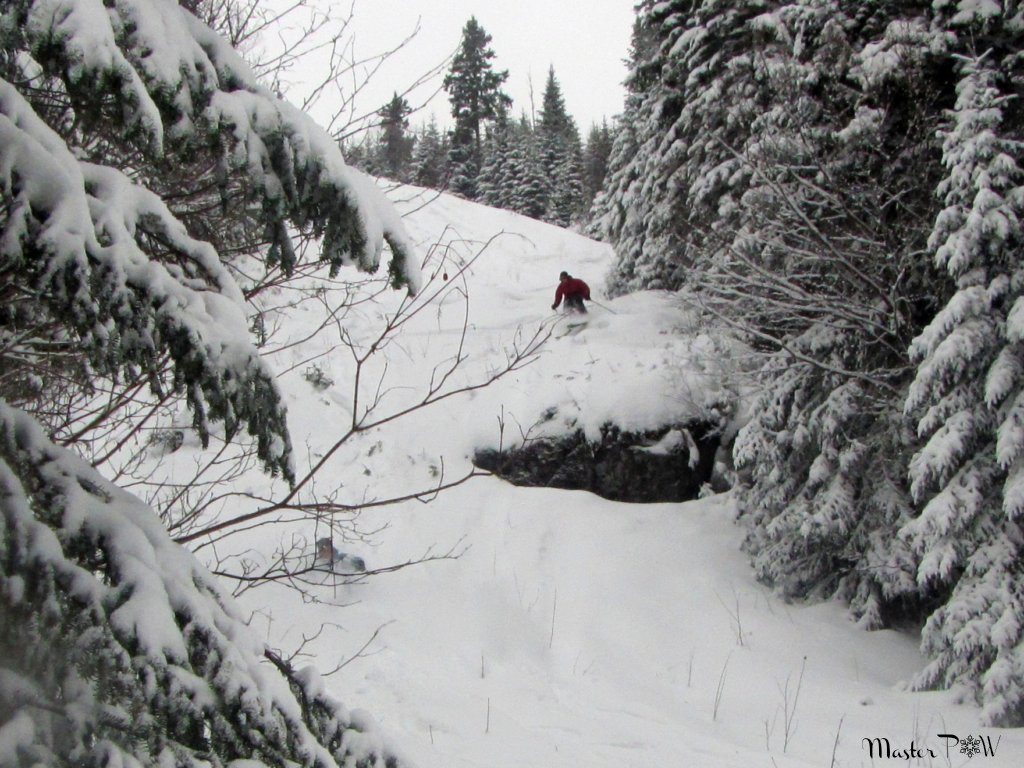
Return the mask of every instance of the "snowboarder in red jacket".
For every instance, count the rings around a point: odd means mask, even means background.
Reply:
[[[586,313],[586,309],[583,303],[584,299],[591,300],[589,287],[582,279],[574,278],[564,271],[560,273],[559,282],[555,295],[555,300],[552,306],[552,310],[557,309],[563,298],[565,299],[566,312]]]

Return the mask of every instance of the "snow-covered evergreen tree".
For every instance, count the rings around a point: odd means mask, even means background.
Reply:
[[[428,124],[420,131],[414,149],[411,164],[411,180],[415,184],[436,189],[442,189],[446,187],[449,174],[447,162],[449,148],[447,137],[439,130],[436,120],[432,117]]]
[[[235,52],[189,14],[167,2],[126,2],[117,13],[97,19],[71,0],[59,14],[43,3],[15,2],[4,7],[4,78],[0,83],[0,187],[9,202],[1,222],[4,272],[17,288],[5,326],[12,363],[34,356],[25,323],[40,324],[39,312],[74,334],[95,370],[111,374],[138,369],[152,371],[153,388],[184,392],[195,415],[195,426],[205,437],[210,419],[223,420],[229,435],[244,425],[258,439],[260,456],[270,470],[290,474],[290,453],[283,411],[270,375],[249,345],[240,292],[211,246],[193,237],[194,216],[177,216],[158,194],[135,182],[159,178],[175,153],[201,154],[217,165],[223,199],[238,195],[258,206],[270,248],[268,259],[287,268],[294,258],[289,221],[322,238],[322,258],[336,268],[351,260],[375,269],[385,238],[393,245],[397,276],[410,275],[400,223],[366,178],[346,167],[332,141],[306,118],[259,86]],[[168,353],[175,364],[161,381],[157,359]],[[30,306],[31,318],[18,314]]]
[[[950,273],[957,290],[911,347],[911,356],[918,362],[917,375],[907,395],[906,410],[917,418],[918,432],[925,442],[910,464],[911,490],[923,509],[899,532],[914,556],[917,581],[933,590],[953,589],[947,603],[929,619],[924,631],[924,645],[935,657],[920,683],[925,684],[963,682],[979,690],[990,723],[1018,722],[1024,715],[1024,559],[1024,535],[1020,523],[1024,507],[1024,266],[1021,261],[1024,178],[1018,159],[1024,156],[1024,144],[1015,130],[1008,135],[1002,117],[1008,100],[992,62],[983,56],[963,63],[955,107],[943,143],[943,163],[949,173],[937,190],[944,203],[929,243],[937,265]]]
[[[565,151],[554,166],[552,176],[554,182],[550,188],[545,219],[551,223],[564,227],[568,227],[580,221],[585,210],[585,193],[582,166],[582,151],[579,143],[570,140]]]
[[[260,84],[235,50],[182,6],[170,0],[123,0],[103,7],[83,0],[14,0],[0,7],[0,271],[5,301],[0,316],[0,397],[22,401],[39,413],[54,409],[53,386],[38,373],[56,373],[65,358],[81,364],[79,388],[97,377],[148,384],[159,398],[173,392],[189,404],[203,438],[218,420],[229,437],[244,427],[253,435],[266,470],[292,478],[291,451],[283,405],[270,371],[250,341],[243,294],[230,261],[233,244],[264,245],[267,269],[291,270],[294,234],[319,241],[321,259],[334,272],[349,262],[374,271],[387,244],[393,281],[417,288],[418,274],[400,220],[369,179],[346,165],[332,137]],[[154,513],[101,478],[88,464],[57,448],[31,416],[0,402],[0,724],[4,765],[143,766],[222,766],[241,759],[269,766],[384,765],[387,759],[342,708],[327,701],[308,675],[275,676],[259,665],[263,654],[208,573],[167,537]]]
[[[474,150],[471,137],[464,131],[455,130],[450,135],[448,155],[446,161],[449,171],[448,191],[467,200],[476,200],[479,193],[479,178],[480,169],[479,160],[480,154]]]
[[[480,172],[478,190],[478,200],[487,205],[500,208],[509,208],[512,194],[514,190],[509,163],[513,130],[503,109],[488,131],[483,150],[483,165]]]
[[[560,86],[551,66],[542,99],[542,107],[535,135],[539,145],[538,149],[547,184],[545,220],[564,227],[578,219],[584,207],[583,194],[582,152],[578,130],[566,109]]]
[[[779,2],[752,0],[732,3],[673,1],[640,3],[635,31],[629,88],[634,105],[627,103],[620,140],[635,145],[635,152],[614,152],[609,184],[618,190],[607,201],[614,205],[598,212],[597,226],[603,238],[615,243],[619,260],[611,279],[614,292],[643,287],[679,287],[685,280],[685,271],[700,261],[708,224],[729,201],[742,193],[745,176],[734,152],[745,143],[750,124],[760,114],[770,93],[757,71],[764,65],[763,49],[775,43],[763,26]]]
[[[409,126],[408,115],[411,110],[407,100],[395,93],[390,101],[377,112],[380,119],[381,134],[379,144],[381,174],[392,180],[408,181],[411,161],[416,139],[406,133]]]
[[[927,278],[918,258],[926,237],[927,185],[931,147],[927,99],[897,94],[923,92],[930,37],[911,22],[879,29],[845,16],[840,3],[798,2],[779,7],[766,19],[754,20],[764,37],[758,72],[773,95],[750,125],[748,138],[734,149],[730,172],[743,194],[722,196],[706,223],[699,250],[703,260],[690,273],[702,302],[713,312],[726,318],[757,344],[776,351],[761,372],[764,388],[753,417],[736,442],[736,459],[746,479],[738,491],[750,531],[746,543],[761,576],[793,595],[836,594],[846,599],[865,627],[882,627],[894,612],[925,604],[929,596],[915,586],[905,549],[895,540],[895,532],[912,517],[913,504],[903,479],[911,440],[902,418],[902,398],[909,370],[905,349],[916,330],[916,292]],[[898,53],[883,67],[875,56],[898,45]],[[903,162],[917,170],[913,178],[899,168]],[[860,79],[860,90],[847,89],[845,82]]]
[[[886,625],[885,603],[912,583],[905,569],[895,569],[884,582],[877,576],[879,570],[891,566],[890,539],[893,530],[911,518],[912,506],[905,490],[901,455],[905,453],[898,408],[883,401],[869,384],[826,369],[825,364],[848,365],[854,348],[844,336],[817,329],[790,343],[793,350],[812,358],[815,362],[797,362],[787,355],[777,355],[761,373],[766,386],[752,407],[756,415],[737,437],[734,458],[744,480],[738,491],[747,537],[744,543],[759,577],[791,597],[838,595],[848,601],[863,626],[874,629]]]
[[[7,767],[36,765],[97,768],[120,765],[148,768],[219,768],[239,763],[270,768],[360,766],[376,768],[395,766],[372,722],[356,717],[325,695],[317,674],[284,668],[285,678],[264,661],[273,657],[232,606],[231,599],[188,551],[171,541],[156,515],[138,500],[104,480],[84,461],[53,445],[29,416],[0,403],[0,670],[0,765]]]
[[[631,200],[639,191],[638,185],[634,184],[636,171],[628,160],[639,151],[638,120],[636,114],[641,108],[642,96],[631,90],[635,85],[635,79],[626,79],[627,92],[623,113],[609,151],[603,182],[591,205],[590,222],[586,231],[594,238],[615,242],[617,237],[627,228],[626,218],[637,215],[637,207]],[[615,268],[615,281],[623,281],[633,285],[635,258],[625,258],[617,253]]]
[[[755,1],[725,4],[709,2],[650,2],[639,5],[627,101],[604,188],[594,203],[596,228],[618,248],[612,290],[680,286],[762,349],[773,350],[760,372],[762,392],[734,449],[742,480],[738,494],[749,531],[746,543],[761,576],[794,595],[837,594],[847,599],[866,626],[881,626],[893,616],[929,617],[923,647],[935,657],[921,685],[965,683],[976,690],[990,722],[1020,722],[1024,717],[1020,652],[1020,429],[1019,243],[1022,65],[1020,54],[1024,16],[1015,4],[964,2],[849,4],[829,0]],[[953,109],[942,142],[936,131]]]
[[[585,206],[589,209],[591,205],[603,186],[607,172],[614,139],[612,130],[608,124],[607,120],[603,120],[601,125],[592,125],[587,137],[583,150],[583,173]]]
[[[491,38],[475,18],[471,17],[464,26],[460,47],[453,59],[451,67],[442,84],[448,93],[455,125],[451,135],[450,165],[452,169],[450,187],[452,191],[468,199],[477,199],[477,177],[482,165],[483,126],[511,105],[511,99],[500,89],[508,76],[508,71],[495,71],[490,61],[496,56],[489,46]]]
[[[515,212],[540,220],[547,209],[548,187],[548,180],[544,170],[538,144],[534,130],[524,113],[513,129],[510,143],[507,170],[508,207]]]

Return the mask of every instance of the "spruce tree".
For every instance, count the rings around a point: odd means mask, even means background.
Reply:
[[[390,101],[377,112],[381,122],[381,134],[378,151],[380,169],[379,173],[397,181],[407,181],[415,141],[414,137],[407,135],[408,123],[408,116],[411,110],[406,100],[395,93]]]
[[[600,126],[595,124],[590,127],[583,150],[583,185],[585,206],[589,208],[603,187],[608,168],[613,142],[612,131],[608,124],[607,120],[603,120]]]
[[[682,146],[667,137],[685,102],[682,90],[686,77],[669,77],[669,69],[681,55],[673,48],[685,30],[697,25],[696,8],[700,3],[687,0],[673,0],[668,3],[645,0],[638,5],[630,49],[629,70],[625,84],[627,92],[621,127],[613,147],[604,193],[595,202],[594,235],[616,245],[617,260],[609,281],[609,289],[619,292],[644,288],[678,287],[681,281],[672,269],[663,267],[660,262],[682,255],[678,237],[660,235],[655,245],[654,219],[666,216],[680,217],[685,211],[685,202],[677,204],[665,198],[669,190],[667,179],[679,168]],[[685,185],[670,188],[681,196],[686,193]],[[665,150],[675,148],[672,158],[660,157]],[[692,35],[690,40],[699,40],[702,36]]]
[[[449,146],[446,162],[449,172],[448,191],[468,200],[476,200],[479,193],[478,185],[482,153],[476,150],[471,134],[466,130],[457,128],[450,133]]]
[[[4,735],[0,765],[99,768],[126,765],[148,768],[222,768],[241,764],[276,768],[336,768],[349,765],[384,768],[397,766],[373,725],[324,694],[322,680],[310,669],[296,670],[265,647],[217,581],[193,556],[170,538],[152,509],[100,476],[87,462],[54,445],[27,415],[0,402],[0,593],[0,730]]]
[[[986,720],[1000,725],[1024,719],[1024,536],[1020,523],[1024,509],[1024,274],[1019,252],[1023,244],[1024,175],[1018,161],[1024,154],[1023,137],[1003,120],[1009,97],[999,89],[1001,79],[988,56],[963,63],[957,102],[943,141],[943,163],[949,173],[937,190],[944,202],[929,243],[936,262],[955,281],[956,292],[912,345],[911,355],[919,364],[905,404],[925,442],[910,464],[911,489],[922,511],[899,532],[913,554],[917,581],[935,592],[953,588],[948,601],[930,617],[923,634],[924,647],[935,656],[919,684],[967,682],[983,701]]]
[[[149,26],[123,41],[113,19],[100,24],[90,38],[80,15],[71,14],[58,31],[52,18],[37,19],[39,4],[25,0],[5,9],[2,94],[0,106],[7,125],[0,151],[0,187],[11,201],[10,213],[1,222],[5,275],[21,284],[4,318],[13,337],[24,337],[25,322],[37,323],[41,311],[63,339],[69,333],[95,373],[114,376],[147,370],[154,391],[182,393],[194,413],[194,426],[205,441],[211,420],[222,421],[229,437],[244,427],[257,439],[260,458],[269,470],[292,475],[284,409],[265,365],[248,345],[241,293],[212,243],[233,241],[237,220],[228,216],[242,208],[267,244],[266,261],[287,271],[295,261],[290,224],[321,238],[323,260],[335,271],[348,262],[375,269],[383,246],[365,225],[375,220],[372,188],[343,163],[332,141],[328,150],[321,130],[294,108],[275,99],[240,62],[235,52],[206,27],[191,31],[192,17],[172,14],[168,23],[182,45],[176,49]],[[396,256],[397,274],[415,278],[404,263],[409,250],[396,218],[382,229]],[[192,200],[168,180],[206,187],[206,197]],[[37,64],[48,77],[43,88],[24,87]],[[143,1],[125,6],[124,13],[145,16],[156,12]],[[213,170],[204,177],[184,178],[178,171],[199,165]],[[36,356],[28,349],[11,357],[11,363]],[[187,201],[173,208],[159,195]],[[166,353],[172,362],[169,368],[159,362]],[[38,233],[36,239],[19,236],[18,232]],[[28,306],[33,318],[18,313]]]
[[[904,619],[926,620],[922,647],[934,658],[918,685],[964,685],[979,697],[987,722],[1005,724],[1023,721],[1021,497],[1022,423],[1020,229],[1022,108],[1021,9],[995,4],[958,2],[847,4],[832,0],[670,2],[640,3],[626,101],[603,190],[594,202],[597,229],[617,247],[612,289],[678,287],[766,354],[759,376],[760,393],[733,451],[742,478],[736,493],[758,575],[793,596],[838,595],[869,628]]]
[[[516,125],[510,141],[509,159],[507,164],[508,206],[513,211],[532,218],[541,219],[547,209],[548,183],[544,170],[535,133],[527,117],[524,112]]]
[[[420,132],[414,148],[411,164],[411,181],[415,184],[435,189],[445,189],[449,179],[448,154],[449,149],[447,136],[439,130],[436,119],[432,116],[429,122]]]
[[[539,153],[546,180],[545,220],[560,226],[567,226],[581,216],[584,204],[583,196],[582,155],[578,131],[574,122],[567,112],[561,90],[552,65],[549,70],[542,101],[542,107],[536,131]]]
[[[780,6],[760,40],[768,100],[750,125],[749,138],[733,147],[727,167],[733,189],[718,199],[714,212],[707,211],[698,251],[705,259],[696,290],[708,306],[739,324],[757,345],[778,350],[763,371],[763,389],[752,419],[736,444],[736,459],[748,478],[739,491],[750,532],[745,544],[761,577],[793,595],[840,595],[867,628],[883,627],[896,612],[921,610],[935,597],[915,583],[907,552],[895,533],[913,517],[914,505],[904,479],[912,443],[901,404],[910,373],[905,351],[928,307],[919,292],[928,290],[933,276],[920,259],[934,205],[925,191],[935,178],[934,108],[930,71],[934,49],[928,34],[904,35],[917,25],[859,24],[838,4],[808,23],[807,2]],[[722,179],[704,181],[707,190]]]
[[[502,109],[511,106],[511,99],[500,89],[508,76],[508,71],[494,71],[491,61],[496,55],[489,46],[492,39],[472,16],[463,28],[461,43],[448,73],[443,80],[443,87],[448,93],[455,125],[451,134],[450,163],[452,167],[451,189],[469,199],[476,199],[476,177],[480,170],[482,159],[483,126],[486,121],[496,119]]]
[[[513,184],[510,179],[511,170],[509,166],[512,137],[512,128],[503,109],[488,131],[483,150],[483,165],[480,173],[478,193],[478,200],[487,205],[500,208],[509,208],[511,196],[513,192]]]

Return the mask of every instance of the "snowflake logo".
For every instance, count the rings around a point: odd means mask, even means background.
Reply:
[[[971,758],[975,755],[981,752],[981,741],[973,736],[968,736],[968,737],[960,741],[960,752]]]

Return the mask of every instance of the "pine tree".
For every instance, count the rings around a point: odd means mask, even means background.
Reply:
[[[447,186],[449,175],[447,162],[449,149],[447,138],[438,128],[436,120],[432,117],[428,124],[420,131],[413,153],[411,173],[411,180],[415,184],[435,189],[443,189]]]
[[[645,0],[638,5],[631,45],[626,101],[621,124],[611,156],[609,172],[604,192],[595,202],[595,222],[592,229],[596,236],[615,244],[617,260],[608,284],[611,289],[619,292],[644,288],[678,287],[680,281],[673,271],[649,262],[676,256],[680,250],[678,238],[668,233],[655,233],[653,224],[656,217],[673,216],[677,207],[685,211],[685,206],[665,199],[668,178],[679,168],[680,146],[672,158],[660,157],[666,148],[678,147],[675,133],[669,130],[681,111],[685,98],[682,92],[685,76],[669,77],[669,68],[680,55],[674,46],[685,30],[695,25],[698,2],[675,0],[665,3]],[[685,185],[674,189],[685,193]]]
[[[558,220],[559,214],[555,200],[558,194],[557,188],[559,184],[558,172],[566,157],[570,132],[575,130],[570,121],[565,105],[560,86],[555,75],[554,67],[550,66],[542,97],[540,114],[535,128],[534,135],[545,179],[545,220],[565,226]]]
[[[957,102],[943,144],[943,162],[949,173],[937,190],[945,203],[929,242],[936,261],[955,281],[956,291],[910,348],[919,368],[906,400],[907,411],[917,417],[919,435],[926,440],[910,465],[911,490],[923,509],[900,533],[915,557],[917,581],[935,591],[954,587],[949,600],[929,620],[923,635],[924,645],[935,656],[920,684],[965,682],[978,690],[988,722],[1004,725],[1024,718],[1024,548],[1024,533],[1019,525],[1024,508],[1024,386],[1024,272],[1019,255],[1024,239],[1020,220],[1024,209],[1024,175],[1017,159],[1024,155],[1024,142],[1005,136],[1004,115],[1008,97],[1000,92],[998,74],[984,57],[963,63]]]
[[[455,124],[451,137],[450,163],[452,168],[451,189],[469,199],[476,199],[476,178],[481,166],[483,126],[486,121],[496,119],[502,109],[508,109],[512,100],[500,90],[508,75],[508,71],[494,71],[491,61],[496,55],[489,46],[491,38],[472,16],[463,28],[460,47],[454,58],[449,72],[444,78],[443,87],[448,92]]]
[[[895,567],[889,543],[893,531],[912,516],[912,505],[905,491],[899,412],[893,404],[880,403],[876,389],[812,362],[799,362],[780,354],[762,372],[764,389],[751,408],[756,415],[743,429],[736,442],[733,458],[745,479],[737,490],[747,534],[743,548],[750,553],[757,576],[790,597],[835,596],[845,599],[866,629],[885,626],[887,600],[913,586],[905,568]],[[855,348],[843,337],[820,332],[791,343],[800,353],[820,355],[824,348],[831,352],[830,363],[848,363],[844,356]],[[885,583],[875,576],[885,568],[889,571]]]
[[[407,181],[409,177],[409,167],[413,153],[415,138],[406,134],[409,125],[408,118],[411,109],[406,100],[395,93],[391,101],[379,110],[378,115],[381,120],[382,133],[379,146],[381,174],[393,180]]]
[[[493,207],[508,208],[513,190],[513,184],[510,180],[510,170],[509,163],[513,130],[503,109],[488,131],[483,150],[483,163],[479,179],[478,198],[480,202]]]
[[[87,463],[52,444],[34,420],[0,402],[0,593],[0,729],[4,737],[0,763],[6,766],[38,765],[83,768],[129,765],[147,768],[220,768],[243,763],[278,768],[332,768],[356,764],[372,768],[392,768],[397,764],[365,717],[355,720],[341,704],[324,695],[321,679],[309,669],[296,673],[263,645],[210,573],[170,538],[155,514],[138,500],[104,480]],[[282,685],[266,658],[278,663],[289,685]]]
[[[267,260],[288,270],[295,259],[289,221],[322,238],[322,258],[334,270],[353,260],[372,270],[378,261],[382,243],[372,240],[363,222],[373,221],[373,190],[344,166],[334,146],[325,150],[321,131],[294,109],[274,99],[237,60],[237,54],[206,29],[192,34],[185,16],[170,18],[185,47],[175,50],[150,27],[122,41],[110,23],[101,24],[87,47],[80,15],[72,14],[57,34],[49,22],[27,21],[38,6],[26,0],[7,9],[5,71],[13,76],[34,56],[47,74],[53,100],[44,89],[20,89],[4,79],[0,107],[6,120],[0,186],[11,203],[2,222],[5,275],[18,277],[17,305],[10,305],[6,333],[24,338],[23,304],[72,334],[94,372],[113,375],[150,370],[153,389],[183,393],[193,411],[195,426],[205,441],[210,420],[222,420],[229,436],[244,426],[258,441],[259,455],[268,469],[291,476],[290,455],[284,412],[269,372],[246,342],[247,328],[239,291],[212,246],[190,235],[220,229],[218,212],[238,206],[256,210],[269,247]],[[221,206],[204,205],[204,219],[187,206],[179,216],[154,191],[179,178],[172,152],[215,169],[219,183],[201,182],[220,192]],[[400,275],[408,252],[397,218],[385,227],[384,236],[392,245]],[[75,102],[76,131],[69,130],[70,117],[51,105]],[[139,51],[168,51],[159,68]],[[124,10],[144,17],[153,10],[142,1]],[[36,356],[26,348],[9,358],[15,363]],[[174,364],[166,372],[159,359],[166,353]],[[185,307],[202,307],[200,314],[184,314]],[[35,240],[14,233],[35,232]]]
[[[468,200],[476,200],[479,192],[478,185],[480,169],[481,153],[475,149],[472,137],[469,132],[463,129],[456,128],[451,133],[449,139],[449,147],[446,163],[449,169],[448,191]]]
[[[508,206],[513,211],[532,218],[541,219],[547,209],[548,183],[544,170],[534,131],[524,112],[516,125],[510,140],[509,159],[507,164]]]
[[[552,65],[549,71],[542,102],[542,108],[536,132],[540,157],[546,180],[545,220],[560,226],[567,226],[581,216],[584,204],[583,199],[582,158],[579,135],[574,122],[567,112],[561,90]]]
[[[588,133],[586,142],[583,149],[583,181],[585,206],[589,208],[603,187],[609,164],[613,143],[613,134],[605,119],[600,126],[594,124]]]
[[[758,575],[793,596],[838,595],[869,628],[905,617],[926,621],[922,646],[933,658],[919,685],[965,685],[976,692],[988,722],[1006,724],[1024,721],[1021,494],[1024,483],[1021,375],[1024,276],[1020,270],[1021,155],[1024,12],[1013,4],[955,2],[846,4],[831,0],[720,2],[642,2],[638,10],[625,110],[614,142],[608,175],[594,205],[596,229],[617,246],[612,289],[679,287],[768,355],[760,373],[761,393],[733,450],[742,481],[736,491]]]
[[[610,242],[617,242],[626,229],[626,218],[633,215],[637,209],[633,201],[638,189],[635,183],[635,170],[629,160],[639,152],[639,118],[637,114],[641,107],[641,99],[638,94],[629,91],[632,82],[627,78],[627,94],[621,119],[613,138],[602,184],[591,205],[590,222],[586,232],[592,237]],[[616,281],[626,285],[638,285],[635,278],[636,258],[623,252],[618,252],[614,267]]]
[[[559,159],[553,170],[554,183],[550,188],[545,220],[565,228],[581,222],[585,208],[585,195],[581,156],[582,152],[578,143],[569,143],[565,152]]]
[[[756,345],[778,350],[762,372],[764,391],[752,420],[736,443],[736,459],[749,479],[738,489],[750,531],[744,547],[753,555],[760,576],[793,595],[822,594],[842,596],[867,628],[884,626],[893,612],[927,604],[931,596],[915,585],[905,548],[895,541],[895,532],[913,517],[913,504],[903,479],[911,441],[901,414],[908,370],[905,348],[919,327],[911,308],[919,288],[930,276],[919,265],[931,202],[920,192],[933,150],[926,62],[930,49],[926,36],[898,42],[904,60],[887,72],[868,59],[897,41],[868,35],[858,55],[858,35],[867,33],[833,4],[833,13],[807,17],[809,6],[820,12],[822,3],[792,3],[776,10],[762,40],[763,77],[772,94],[728,162],[734,190],[719,198],[699,241],[703,266],[696,289],[707,306],[743,328]],[[859,93],[844,87],[847,78],[860,79]],[[917,170],[909,177],[894,158]]]

